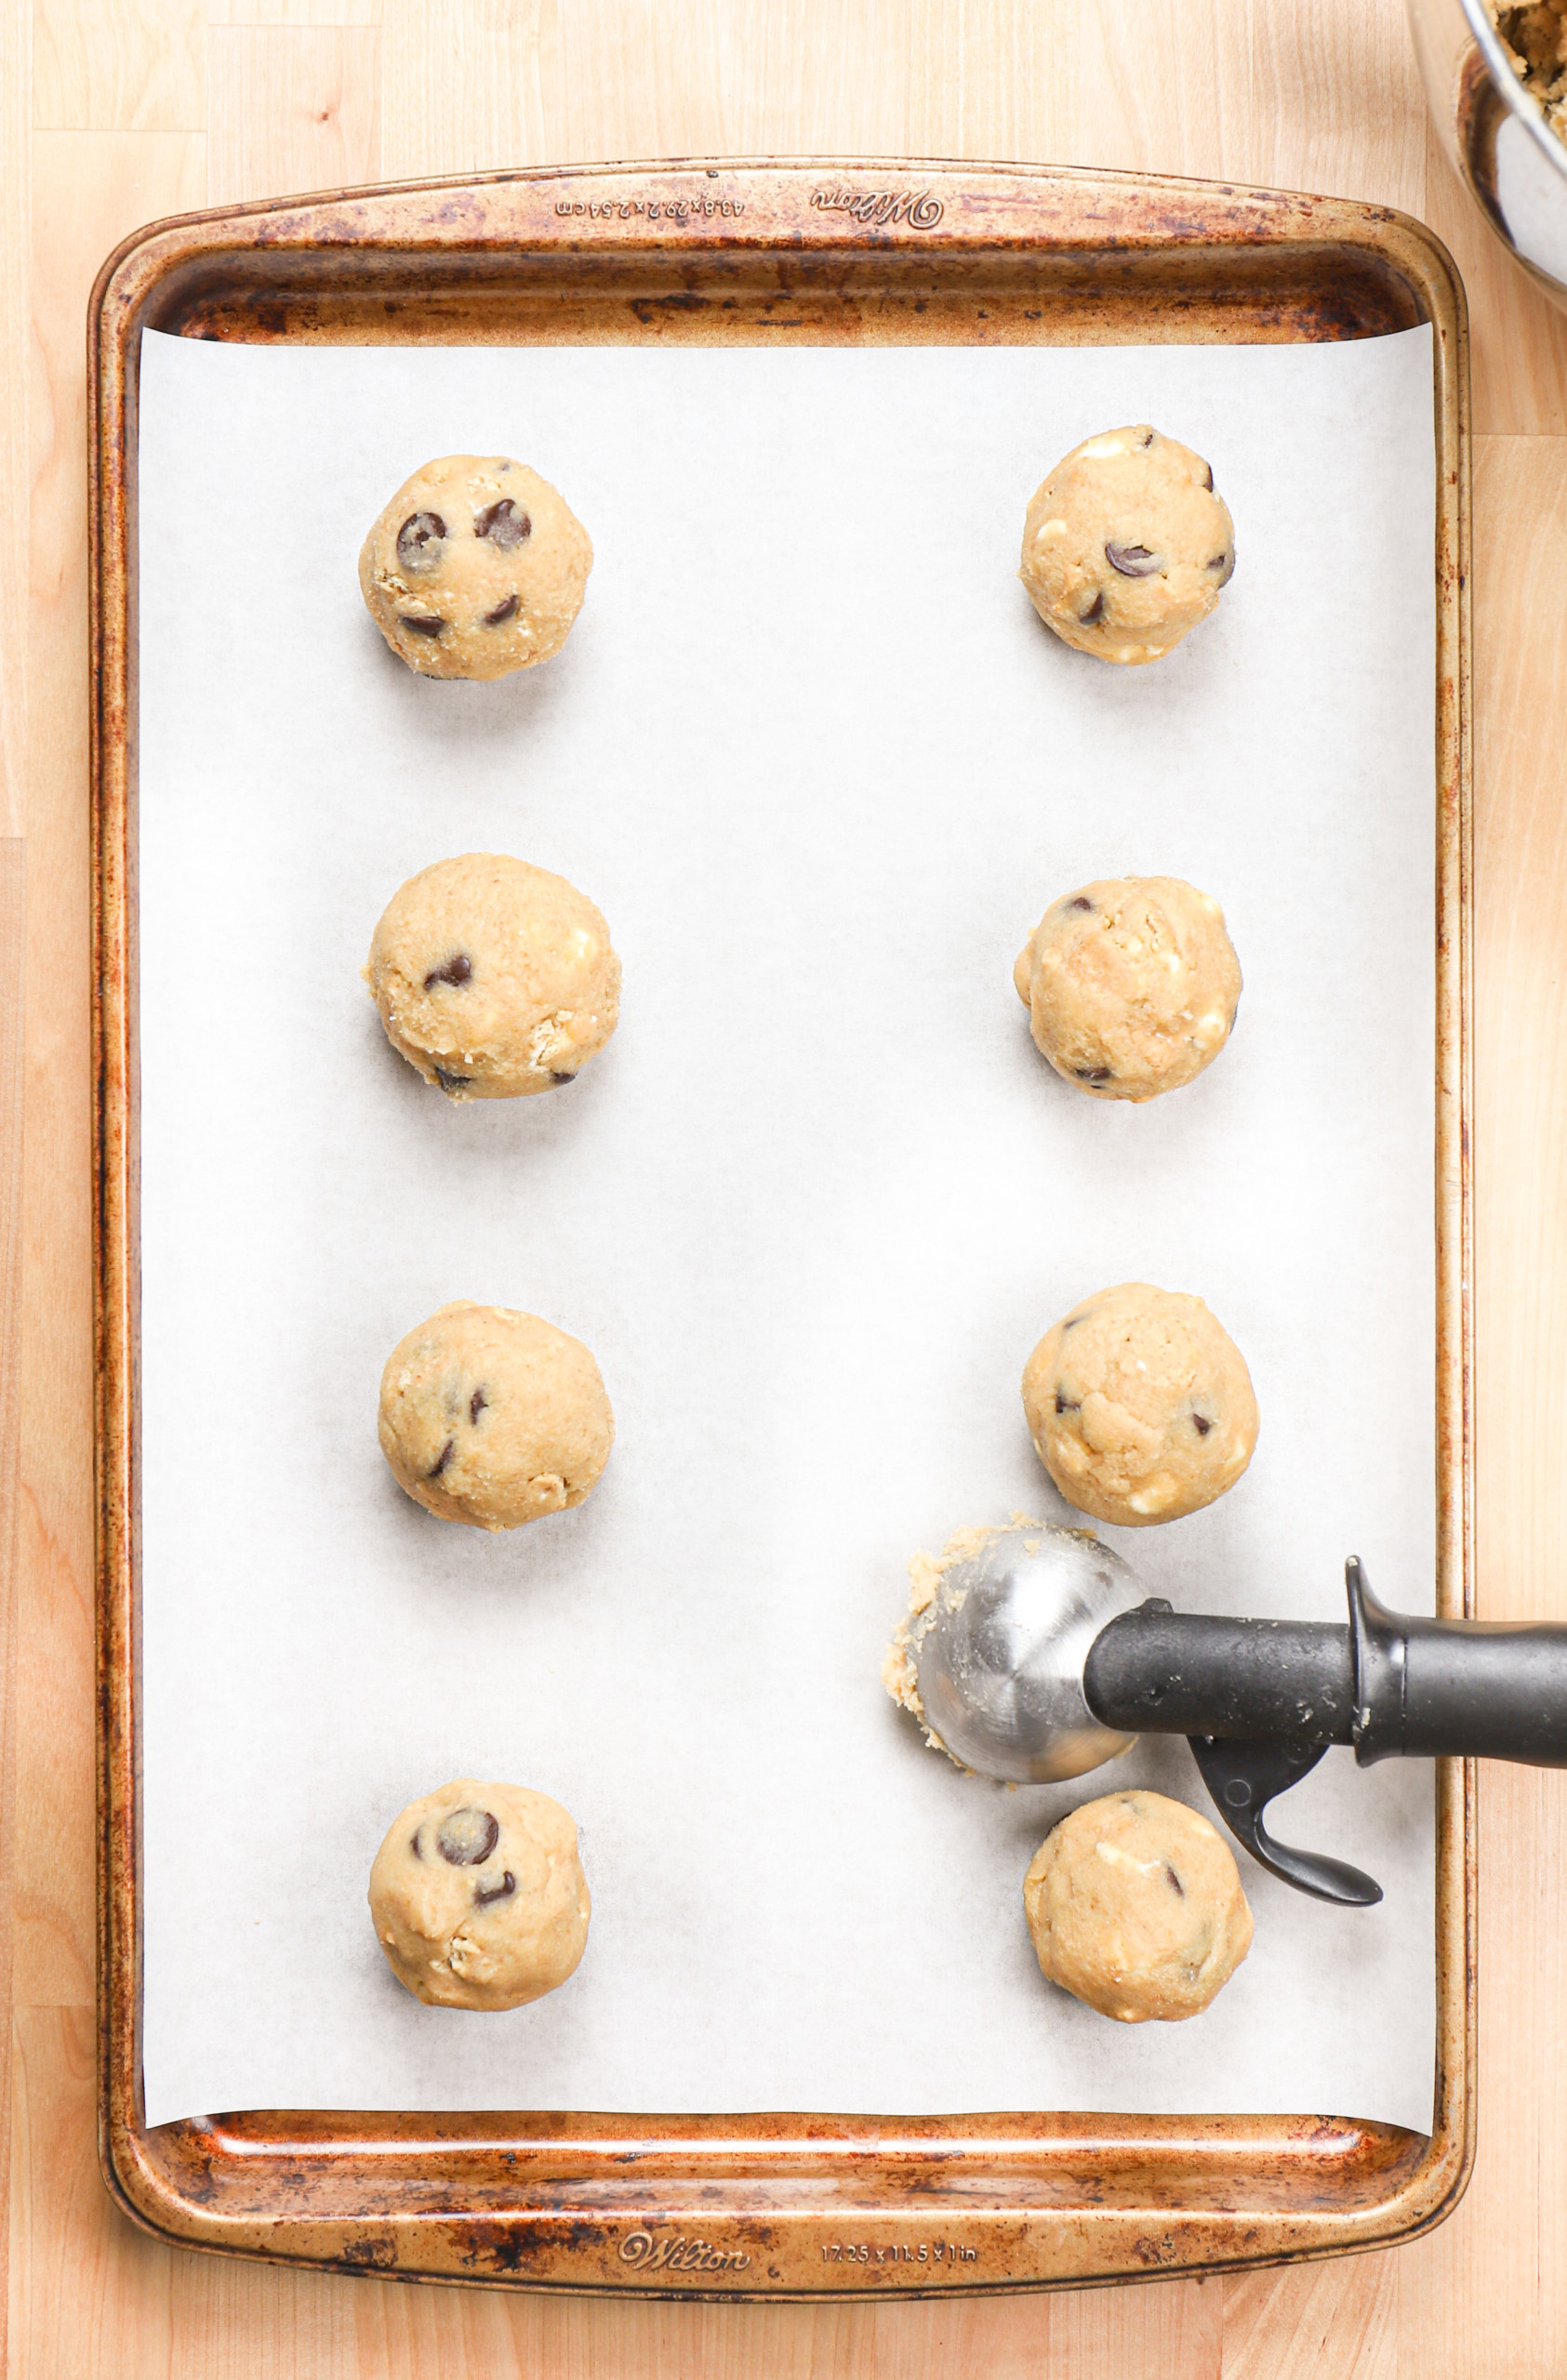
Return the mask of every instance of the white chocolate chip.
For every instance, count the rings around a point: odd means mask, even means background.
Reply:
[[[1103,1840],[1096,1844],[1096,1856],[1109,1864],[1130,1867],[1145,1874],[1154,1873],[1165,1863],[1158,1858],[1144,1862]]]

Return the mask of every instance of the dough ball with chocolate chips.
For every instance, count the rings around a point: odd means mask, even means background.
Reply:
[[[618,1021],[620,970],[604,917],[591,901],[558,875],[502,854],[474,853],[435,863],[406,882],[392,898],[375,930],[365,975],[392,1044],[424,1078],[455,1100],[527,1096],[566,1084],[608,1040]]]
[[[418,673],[446,679],[494,680],[546,660],[563,646],[580,609],[593,557],[589,535],[553,487],[534,470],[511,459],[458,455],[434,460],[414,474],[389,502],[364,542],[359,563],[360,585],[371,615],[392,650]]]
[[[1207,1506],[1234,1485],[1250,1462],[1259,1431],[1257,1408],[1247,1368],[1238,1349],[1201,1298],[1134,1282],[1109,1288],[1082,1302],[1042,1336],[1028,1360],[1021,1382],[1025,1415],[1035,1449],[1062,1496],[1075,1507],[1104,1522],[1135,1527],[1170,1520]]]
[[[566,1981],[582,1958],[589,1928],[590,1895],[578,1856],[577,1830],[568,1811],[542,1793],[512,1785],[458,1779],[410,1804],[393,1822],[373,1863],[367,1895],[378,1940],[397,1980],[427,2004],[482,2010],[505,2010],[538,1999]]]
[[[583,1502],[604,1471],[615,1435],[612,1411],[597,1364],[585,1345],[536,1316],[459,1300],[443,1307],[398,1343],[384,1367],[379,1395],[378,1438],[388,1463],[407,1494],[435,1516],[498,1532]]]
[[[1254,1924],[1232,1854],[1215,1828],[1197,1812],[1159,1793],[1138,1790],[1106,1795],[1079,1807],[1054,1828],[1029,1865],[1023,1888],[1026,1919],[1044,1977],[1105,2016],[1127,2023],[1184,2020],[1206,2009],[1249,1951]]]
[[[1218,1055],[1232,1028],[1242,982],[1218,903],[1180,879],[1159,877],[1096,881],[1054,902],[1025,945],[1013,972],[1016,988],[1029,1010],[1033,1040],[1056,1071],[1074,1086],[1097,1098],[1143,1102],[1190,1081]]]
[[[1073,448],[1038,489],[1027,509],[1019,575],[1042,620],[1069,645],[1116,664],[1143,664],[1168,654],[1215,606],[1235,566],[1232,521],[1202,457],[1145,424],[1103,432]]]

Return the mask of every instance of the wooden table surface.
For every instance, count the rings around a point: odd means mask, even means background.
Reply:
[[[1471,297],[1475,388],[1479,1564],[1483,1612],[1567,1619],[1560,1481],[1567,1408],[1567,842],[1560,723],[1567,708],[1567,332],[1471,213],[1430,137],[1399,0],[0,0],[0,518],[17,532],[0,564],[0,1498],[5,1662],[0,1720],[0,1977],[11,2001],[3,2072],[7,2371],[29,2380],[661,2380],[677,2373],[770,2379],[1178,2380],[1513,2380],[1567,2371],[1567,1778],[1493,1765],[1482,1774],[1479,2157],[1467,2197],[1445,2226],[1408,2249],[1271,2273],[980,2303],[812,2309],[606,2304],[302,2275],[165,2250],[129,2227],[102,2191],[94,2143],[94,1899],[85,303],[99,261],[125,232],[160,215],[286,192],[506,165],[698,154],[877,154],[1074,163],[1238,179],[1386,202],[1429,221],[1455,252]]]

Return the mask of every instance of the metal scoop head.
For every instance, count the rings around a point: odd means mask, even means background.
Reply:
[[[952,1756],[981,1775],[1011,1783],[1053,1783],[1079,1776],[1126,1751],[1136,1738],[1104,1726],[1083,1698],[1083,1672],[1089,1647],[1108,1622],[1144,1601],[1146,1592],[1127,1564],[1089,1532],[1031,1524],[995,1530],[973,1555],[943,1566],[933,1606],[910,1632],[909,1646],[927,1726]]]

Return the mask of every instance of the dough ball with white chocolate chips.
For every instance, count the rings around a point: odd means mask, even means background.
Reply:
[[[360,584],[371,615],[392,650],[418,673],[444,679],[493,680],[536,665],[561,649],[580,610],[593,557],[588,534],[554,488],[535,471],[510,458],[458,455],[433,460],[416,472],[390,500],[365,540],[359,562]]]
[[[577,1968],[586,1945],[591,1906],[573,1819],[561,1804],[526,1788],[459,1778],[409,1805],[393,1822],[373,1863],[367,1894],[378,1939],[397,1980],[426,2003],[478,2010],[504,2010],[525,2004],[561,1986]]]
[[[583,1502],[604,1470],[614,1438],[613,1414],[597,1363],[583,1343],[534,1315],[459,1300],[443,1307],[398,1343],[384,1367],[379,1396],[378,1438],[386,1461],[405,1492],[434,1516],[498,1532]]]
[[[1127,2023],[1182,2020],[1204,2011],[1248,1953],[1254,1924],[1231,1852],[1210,1822],[1185,1805],[1152,1792],[1136,1790],[1104,1796],[1079,1807],[1055,1828],[1030,1863],[1023,1887],[1025,1917],[1044,1976],[1106,2016]]]
[[[1220,1052],[1232,1028],[1242,988],[1241,972],[1218,903],[1181,879],[1155,877],[1096,881],[1054,902],[1026,943],[1014,970],[1015,987],[1029,1012],[1032,1039],[1056,1071],[1075,1087],[1097,1098],[1143,1102],[1191,1081]]]
[[[1215,605],[1235,567],[1233,524],[1205,460],[1144,423],[1102,433],[1074,447],[1041,485],[1028,506],[1019,574],[1039,615],[1067,644],[1111,662],[1135,666],[1168,654]]]
[[[563,878],[505,854],[475,853],[434,863],[401,887],[377,924],[364,974],[392,1046],[429,1081],[456,1101],[532,1095],[568,1083],[609,1040],[618,1020],[621,974],[605,920],[593,903]]]
[[[1235,1484],[1251,1461],[1258,1432],[1258,1408],[1241,1352],[1200,1298],[1134,1282],[1111,1287],[1082,1302],[1042,1336],[1027,1362],[1021,1386],[1026,1418],[1035,1450],[1062,1495],[1071,1505],[1103,1522],[1135,1527],[1175,1519],[1207,1506]]]

